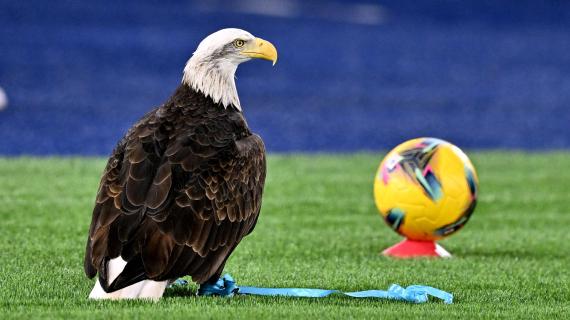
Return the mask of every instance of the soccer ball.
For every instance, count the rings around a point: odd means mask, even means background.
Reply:
[[[387,224],[395,231],[411,240],[426,241],[434,241],[447,236],[461,229],[468,221],[476,206],[478,189],[478,178],[474,167],[468,157],[456,146],[443,140],[432,138],[418,138],[404,142],[389,152],[380,165],[374,183],[374,195],[376,205]]]

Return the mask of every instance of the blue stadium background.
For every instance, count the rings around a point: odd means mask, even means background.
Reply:
[[[271,0],[218,1],[86,1],[0,0],[0,83],[10,98],[10,106],[0,113],[0,155],[61,154],[106,155],[133,122],[149,109],[163,102],[180,82],[182,68],[200,40],[210,33],[224,27],[239,27],[274,42],[281,57],[275,68],[261,60],[242,65],[238,71],[238,86],[245,114],[251,127],[262,135],[270,151],[344,151],[388,149],[406,139],[418,136],[433,136],[447,139],[465,148],[557,149],[570,147],[570,3],[565,1],[487,0],[472,1],[438,0],[333,1]]]

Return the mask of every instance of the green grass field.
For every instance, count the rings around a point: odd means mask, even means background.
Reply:
[[[386,289],[391,283],[431,285],[453,293],[456,299],[451,306],[436,301],[421,305],[398,302],[337,296],[320,299],[255,297],[207,298],[194,296],[196,286],[171,291],[158,303],[139,301],[90,301],[86,299],[94,281],[84,277],[82,263],[86,235],[100,174],[104,165],[104,159],[64,158],[0,158],[0,318],[182,318],[250,319],[255,318],[433,318],[570,318],[570,169],[570,153],[538,153],[474,152],[470,154],[478,170],[480,181],[480,202],[471,220],[463,230],[441,243],[455,256],[448,260],[390,260],[377,253],[401,239],[382,222],[372,200],[372,182],[381,154],[334,155],[273,155],[269,157],[268,176],[261,217],[256,229],[237,249],[225,268],[239,284],[252,286],[329,288],[345,290]]]

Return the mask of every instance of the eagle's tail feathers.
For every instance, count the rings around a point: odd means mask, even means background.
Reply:
[[[131,281],[123,281],[122,273],[128,263],[120,257],[108,261],[107,268],[103,268],[102,272],[106,272],[106,276],[100,276],[89,296],[90,299],[138,299],[136,298],[158,300],[163,294],[167,285],[167,281],[160,281],[146,280],[142,279],[137,281],[129,277]],[[111,284],[105,288],[100,284],[108,280]],[[112,289],[118,285],[120,285],[121,289],[117,290]],[[128,285],[124,286],[126,283],[130,283]],[[121,281],[121,285],[117,283]]]

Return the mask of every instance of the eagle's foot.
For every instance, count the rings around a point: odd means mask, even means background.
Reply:
[[[167,288],[174,288],[186,286],[188,285],[188,281],[182,278],[180,278],[170,283],[169,284]]]
[[[207,283],[201,284],[196,295],[201,296],[214,296],[231,297],[240,289],[236,285],[234,280],[228,273],[222,277],[218,279],[215,283]]]

